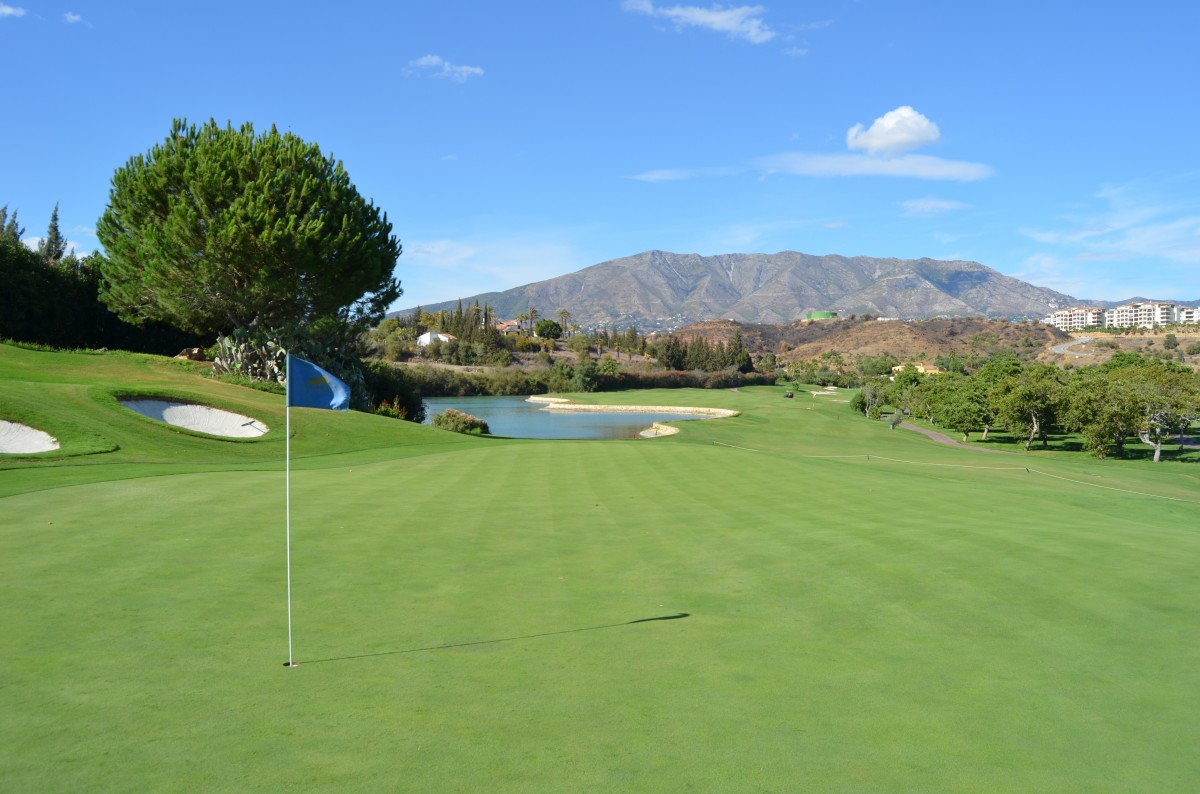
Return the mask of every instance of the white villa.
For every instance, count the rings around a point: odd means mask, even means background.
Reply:
[[[446,342],[458,339],[452,335],[429,331],[417,337],[417,345],[420,347],[425,347],[435,341]]]
[[[1127,304],[1107,309],[1083,306],[1060,309],[1045,317],[1045,322],[1064,331],[1077,331],[1090,327],[1129,328],[1133,327],[1152,328],[1176,324],[1200,324],[1200,309],[1177,305],[1169,302],[1148,301]]]

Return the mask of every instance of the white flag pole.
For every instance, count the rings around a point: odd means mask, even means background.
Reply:
[[[288,630],[288,661],[285,666],[294,667],[292,625],[291,561],[290,556],[290,441],[291,437],[290,428],[290,384],[291,360],[290,353],[285,356],[286,371],[285,376],[285,483],[286,549],[287,571],[287,608]]]

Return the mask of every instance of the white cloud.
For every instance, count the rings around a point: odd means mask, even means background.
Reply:
[[[786,152],[759,159],[752,164],[763,171],[760,180],[777,173],[805,176],[835,177],[846,176],[885,176],[967,182],[991,177],[993,171],[986,164],[907,153],[903,150],[937,139],[937,126],[905,105],[877,120],[870,130],[863,132],[860,124],[851,129],[847,144],[852,148],[868,148],[868,154],[826,154],[806,152]],[[697,169],[657,169],[634,175],[629,178],[647,182],[665,182],[712,176],[725,176],[740,173],[736,168],[701,168]],[[912,200],[903,204],[908,215],[929,215],[964,208],[968,205],[951,201],[928,198]],[[882,157],[876,152],[888,152]]]
[[[986,178],[992,174],[991,168],[984,164],[962,161],[958,161],[923,155],[906,155],[889,158],[883,158],[852,154],[834,154],[785,153],[759,160],[758,164],[770,173],[784,173],[796,175],[833,177],[840,176],[880,176],[909,177],[933,180],[970,181]]]
[[[451,79],[462,84],[472,77],[483,76],[484,70],[479,67],[453,64],[436,55],[430,54],[409,62],[405,73],[412,75]]]
[[[939,140],[940,132],[936,124],[909,106],[902,106],[876,119],[870,128],[864,130],[862,123],[856,124],[847,132],[846,141],[848,148],[865,150],[872,155],[897,155]]]
[[[451,240],[442,239],[415,243],[405,245],[404,255],[406,261],[418,261],[423,265],[441,269],[452,269],[478,256],[479,249],[467,243]]]
[[[397,271],[406,294],[391,308],[400,309],[420,305],[424,306],[487,292],[502,291],[526,284],[573,272],[596,262],[587,262],[570,242],[562,239],[562,233],[552,232],[505,236],[475,235],[459,239],[443,238],[407,241]]]
[[[99,247],[94,244],[86,244],[75,240],[67,239],[66,244],[66,251],[68,255],[72,253],[82,257],[90,254],[95,249]],[[22,244],[30,250],[36,252],[45,238],[41,237],[32,236],[21,239]]]
[[[26,10],[23,8],[11,6],[0,2],[0,18],[13,17],[21,17],[26,14]]]
[[[1105,187],[1094,196],[1108,205],[1106,209],[1064,218],[1065,225],[1056,229],[1021,229],[1024,235],[1045,245],[1076,249],[1075,258],[1093,260],[1155,258],[1200,267],[1200,210],[1190,205],[1177,206],[1145,195],[1143,186],[1131,184],[1118,187]]]
[[[81,15],[75,13],[69,12],[64,13],[64,21],[68,24],[72,24],[79,23],[84,21]]]
[[[809,50],[803,46],[794,46],[783,49],[783,53],[788,56],[793,57],[802,57],[808,54]]]
[[[816,224],[814,220],[802,218],[788,218],[772,221],[758,221],[734,222],[707,228],[699,238],[687,243],[690,250],[717,252],[760,250],[768,248],[787,247],[789,241],[795,238],[796,230],[810,228]]]
[[[729,176],[737,173],[737,169],[718,167],[690,169],[658,169],[629,177],[635,180],[654,183],[659,182],[676,181],[709,176]]]
[[[904,210],[904,215],[910,217],[921,217],[938,215],[957,210],[968,208],[970,205],[959,201],[927,197],[908,200],[900,203]]]
[[[1102,273],[1097,271],[1089,272],[1078,263],[1067,261],[1059,257],[1047,254],[1035,254],[1021,261],[1011,276],[1038,286],[1055,290],[1082,299],[1119,299],[1120,289]]]
[[[867,154],[820,154],[801,152],[788,152],[758,160],[758,165],[768,173],[784,173],[808,176],[883,176],[908,177],[935,180],[972,181],[992,176],[992,169],[985,164],[906,153],[913,148],[937,141],[940,136],[937,125],[908,106],[902,106],[877,119],[869,129],[864,130],[858,123],[847,132],[847,146],[851,149],[865,149]]]
[[[631,178],[636,180],[648,182],[656,182],[675,181],[687,179],[697,176],[695,172],[687,169],[659,169],[632,176]]]
[[[731,38],[744,40],[756,44],[765,43],[778,35],[761,19],[767,8],[760,6],[734,6],[726,7],[715,4],[708,8],[696,6],[655,6],[651,0],[625,0],[622,5],[624,10],[671,21],[676,28],[697,27],[727,34]]]
[[[1159,299],[1194,300],[1198,295],[1196,274],[1200,268],[1200,203],[1194,199],[1196,174],[1185,174],[1157,180],[1150,179],[1102,189],[1091,198],[1097,203],[1092,209],[1063,216],[1057,226],[1020,230],[1023,235],[1041,245],[1021,263],[1017,277],[1083,298],[1122,300],[1137,295]]]

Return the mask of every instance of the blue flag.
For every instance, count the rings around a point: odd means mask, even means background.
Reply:
[[[289,354],[287,358],[287,406],[292,407],[307,407],[345,411],[349,408],[350,390],[345,383],[321,368],[305,360],[294,357]]]

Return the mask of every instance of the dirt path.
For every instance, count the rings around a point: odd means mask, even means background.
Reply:
[[[913,425],[907,422],[901,422],[899,426],[904,429],[911,430],[921,434],[939,443],[961,448],[985,453],[998,454],[1015,454],[1005,450],[989,449],[963,444],[945,435],[929,429]]]

